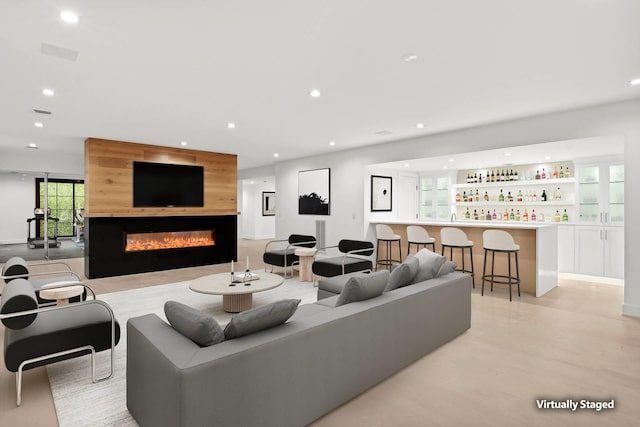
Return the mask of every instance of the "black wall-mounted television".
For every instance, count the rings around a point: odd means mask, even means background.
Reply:
[[[199,166],[154,163],[133,161],[133,207],[204,207],[204,168]]]

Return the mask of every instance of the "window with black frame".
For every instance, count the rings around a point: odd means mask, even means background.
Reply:
[[[59,219],[58,224],[58,237],[70,237],[74,236],[74,221],[80,209],[84,209],[85,195],[84,181],[80,180],[58,179],[48,178],[48,206],[51,210],[50,216]],[[36,178],[36,208],[40,208],[44,207],[45,194],[44,187],[45,183],[43,178]],[[36,225],[36,235],[40,237],[44,237],[43,228],[43,221],[38,221]],[[50,221],[49,226],[49,236],[53,236],[54,223]]]

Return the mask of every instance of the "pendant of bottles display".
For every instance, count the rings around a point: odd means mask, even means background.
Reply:
[[[526,180],[562,179],[566,178],[570,178],[570,171],[568,166],[560,166],[559,171],[556,166],[553,172],[548,172],[542,167],[542,173],[537,169],[535,176],[528,172],[526,176],[522,176],[518,174],[518,170],[508,169],[504,169],[488,170],[486,175],[475,173],[467,173],[466,184],[481,183],[491,183],[511,181]]]

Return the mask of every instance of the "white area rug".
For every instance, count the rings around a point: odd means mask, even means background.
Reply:
[[[110,380],[95,384],[91,383],[90,356],[85,356],[49,365],[47,369],[60,427],[73,426],[137,426],[126,407],[126,324],[128,319],[134,317],[150,313],[154,313],[166,321],[163,309],[165,301],[175,300],[211,314],[224,327],[233,315],[222,310],[222,297],[195,293],[188,289],[189,281],[101,295],[99,298],[111,306],[121,327],[121,339],[115,350],[115,374]],[[301,298],[301,304],[316,302],[317,292],[312,283],[288,279],[283,285],[271,290],[254,294],[253,298],[254,306],[289,298]],[[107,375],[109,367],[109,351],[103,351],[96,356],[98,378]]]

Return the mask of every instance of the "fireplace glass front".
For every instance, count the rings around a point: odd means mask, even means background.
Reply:
[[[215,246],[215,241],[214,230],[199,230],[195,231],[159,232],[130,233],[126,233],[125,246],[125,252],[130,252],[160,250],[211,246]]]

